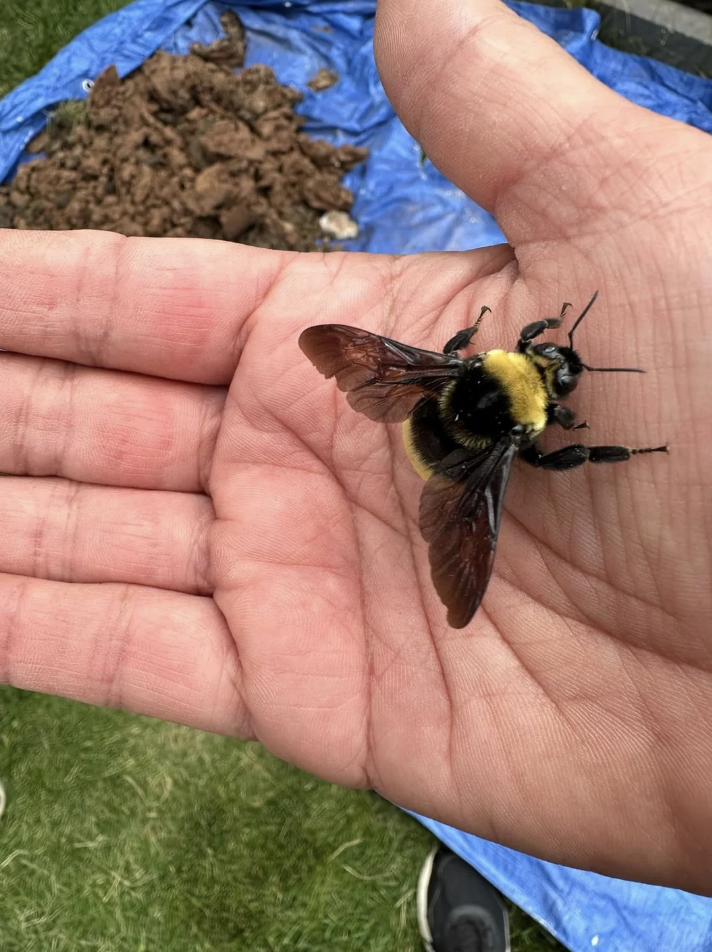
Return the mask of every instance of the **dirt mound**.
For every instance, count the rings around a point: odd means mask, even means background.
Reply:
[[[222,22],[227,35],[210,46],[195,45],[189,55],[178,57],[159,51],[123,81],[112,66],[99,76],[85,104],[67,104],[33,145],[47,156],[21,166],[10,186],[0,186],[0,226],[27,229],[103,229],[133,235],[215,238],[280,249],[305,250],[328,246],[330,238],[318,225],[324,213],[349,211],[354,195],[341,184],[342,175],[366,157],[367,150],[346,145],[338,148],[300,132],[303,120],[293,109],[302,98],[300,92],[278,83],[271,69],[258,64],[235,74],[231,69],[244,63],[245,47],[243,29],[234,14],[225,14]]]

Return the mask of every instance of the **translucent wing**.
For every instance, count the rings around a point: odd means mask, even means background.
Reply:
[[[301,334],[298,343],[305,354],[326,378],[335,377],[339,389],[348,393],[347,400],[353,408],[375,421],[391,423],[404,421],[420,398],[427,393],[437,393],[452,379],[462,373],[465,365],[459,358],[412,347],[387,338],[348,326],[331,324],[310,327]]]
[[[517,452],[517,445],[508,438],[480,451],[457,450],[444,459],[424,487],[420,505],[420,526],[423,537],[429,544],[429,556],[433,582],[438,594],[448,610],[448,623],[454,628],[462,628],[472,619],[483,598],[491,575],[500,523],[503,499],[513,460]]]

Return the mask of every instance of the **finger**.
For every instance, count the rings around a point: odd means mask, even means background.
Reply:
[[[192,492],[205,488],[225,397],[222,388],[199,386],[113,371],[91,369],[59,361],[4,354],[0,358],[0,471],[17,475],[58,475],[82,482]]]
[[[229,243],[183,239],[130,239],[102,232],[44,233],[0,231],[0,348],[20,353],[59,358],[88,365],[113,368],[202,383],[225,384],[232,378],[245,322],[268,292],[285,259],[281,254]]]
[[[231,380],[243,345],[260,318],[272,316],[276,332],[291,333],[308,318],[339,320],[347,313],[360,320],[366,315],[377,315],[381,324],[391,324],[406,300],[412,304],[423,291],[439,313],[464,284],[500,270],[511,256],[510,249],[482,250],[467,256],[430,256],[398,269],[390,256],[348,255],[293,255],[214,242],[179,239],[128,239],[100,232],[49,233],[0,231],[0,349],[187,381],[227,385]]]
[[[3,528],[3,543],[0,549],[0,572],[60,581],[133,583],[197,594],[210,594],[212,590],[208,577],[208,536],[214,517],[211,501],[204,495],[104,488],[58,479],[34,479],[5,477],[0,479],[0,524]]]
[[[241,674],[235,646],[224,619],[212,599],[126,585],[81,585],[0,575],[0,681],[17,687],[69,697],[97,705],[119,707],[203,729],[246,737],[250,735],[249,716],[241,698]]]
[[[375,44],[379,69],[385,88],[404,123],[442,172],[495,214],[509,241],[516,246],[536,235],[546,238],[545,229],[553,223],[555,236],[563,226],[581,225],[575,210],[601,204],[599,184],[620,164],[620,151],[635,141],[641,175],[645,169],[643,127],[663,121],[631,105],[593,77],[550,38],[496,0],[444,4],[436,0],[379,0]],[[636,169],[630,169],[620,182],[621,193],[628,192]]]

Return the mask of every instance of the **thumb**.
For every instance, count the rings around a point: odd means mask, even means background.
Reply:
[[[551,39],[496,0],[417,0],[379,0],[374,41],[379,71],[387,93],[404,124],[442,172],[494,215],[513,246],[532,240],[567,237],[565,230],[576,227],[581,209],[600,207],[601,183],[632,154],[644,152],[646,134],[665,121],[630,103],[600,83]]]

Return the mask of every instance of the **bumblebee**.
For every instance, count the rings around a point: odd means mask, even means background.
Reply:
[[[352,407],[376,422],[403,424],[404,445],[414,467],[425,482],[420,504],[420,531],[428,544],[433,584],[448,613],[448,622],[454,629],[467,626],[483,599],[492,571],[505,491],[513,461],[517,456],[533,466],[549,470],[568,470],[586,463],[621,463],[638,454],[667,452],[668,446],[633,449],[617,445],[589,446],[577,442],[546,454],[536,442],[550,423],[571,431],[587,427],[585,422],[577,424],[574,411],[560,404],[575,390],[583,372],[644,372],[636,368],[619,367],[603,368],[586,365],[574,348],[574,333],[598,297],[596,292],[568,333],[568,346],[532,342],[547,331],[559,327],[570,304],[564,304],[558,317],[535,321],[522,328],[515,352],[495,349],[468,358],[459,355],[471,342],[489,308],[483,307],[474,325],[456,334],[439,353],[419,349],[363,330],[336,324],[313,326],[301,333],[299,346],[325,378],[334,377]]]

